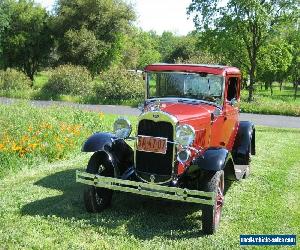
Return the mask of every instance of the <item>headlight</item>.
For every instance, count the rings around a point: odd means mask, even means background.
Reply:
[[[184,125],[179,125],[176,129],[176,136],[175,141],[181,145],[185,147],[190,146],[193,142],[195,138],[195,132],[192,126],[186,124]]]
[[[177,154],[177,160],[182,163],[184,163],[189,159],[191,155],[191,151],[187,149],[182,149],[184,150],[180,150]]]
[[[127,119],[123,118],[118,118],[115,122],[113,128],[114,134],[119,138],[123,139],[127,138],[131,134],[132,128],[131,124],[130,123]]]

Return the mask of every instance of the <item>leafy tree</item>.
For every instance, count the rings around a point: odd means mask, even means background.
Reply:
[[[148,64],[160,62],[161,58],[161,55],[158,50],[158,46],[157,39],[158,41],[156,34],[152,32],[148,32],[140,31],[138,38],[138,42],[140,51],[138,63],[138,68],[143,68]]]
[[[105,43],[99,40],[97,40],[93,32],[86,29],[86,28],[82,28],[79,30],[69,30],[64,34],[64,38],[60,46],[61,57],[61,61],[71,63],[75,65],[79,65],[86,66],[94,75],[98,68],[102,68],[106,65],[101,65],[102,61],[98,60],[106,56],[102,54],[107,50]]]
[[[58,50],[62,56],[64,63],[67,59],[71,62],[78,64],[88,65],[94,64],[93,72],[98,72],[111,64],[115,60],[119,59],[121,52],[123,38],[135,17],[132,7],[120,0],[58,0],[55,11],[56,15],[54,19],[54,25],[58,39],[59,48]],[[76,61],[75,59],[80,57],[84,53],[86,53],[83,60]],[[85,43],[75,50],[75,48],[80,42]],[[67,50],[64,49],[70,44],[71,49]]]
[[[123,63],[127,69],[143,69],[147,65],[153,63],[160,62],[161,58],[161,55],[158,50],[158,36],[153,32],[147,32],[140,30],[136,29],[132,29],[130,34],[126,36],[125,46],[123,52]]]
[[[3,47],[1,41],[3,41],[4,37],[4,32],[9,26],[9,11],[8,6],[9,8],[9,3],[4,1],[0,3],[0,68],[2,68],[4,67],[3,52]]]
[[[250,81],[248,101],[253,100],[253,86],[255,82],[258,58],[261,47],[266,44],[267,40],[274,30],[277,27],[288,20],[293,21],[293,16],[295,12],[299,7],[299,0],[293,0],[229,0],[225,7],[221,6],[219,0],[192,0],[188,13],[195,13],[194,22],[199,31],[204,31],[204,35],[210,48],[217,44],[216,48],[220,48],[229,61],[233,62],[237,66],[244,67],[249,74]]]
[[[287,78],[288,74],[288,70],[291,64],[292,60],[292,53],[291,55],[292,46],[287,43],[286,41],[282,40],[277,40],[267,44],[261,48],[261,52],[258,58],[258,78],[262,81],[266,83],[266,86],[270,86],[271,94],[273,94],[272,84],[275,80],[281,83]]]
[[[177,41],[173,49],[166,58],[166,62],[173,63],[177,60],[182,60],[182,61],[186,60],[195,54],[196,50],[197,50],[196,47],[197,41],[196,37],[195,37],[191,35],[189,35],[185,36],[177,37]]]
[[[195,64],[222,64],[223,58],[217,55],[214,55],[210,53],[207,51],[196,51],[196,52],[185,59],[179,58],[174,62],[178,63],[182,63]]]
[[[291,44],[292,48],[291,52],[292,54],[292,62],[289,69],[290,79],[294,84],[295,92],[294,96],[296,100],[297,95],[297,91],[300,84],[300,33],[300,18],[298,18],[297,22],[296,22],[286,29],[287,31],[287,36],[286,38],[289,44]]]
[[[173,57],[172,60],[171,57],[171,55],[178,44],[180,39],[179,37],[174,35],[172,32],[166,31],[162,33],[162,34],[159,38],[159,42],[158,49],[161,55],[163,63],[164,62],[170,62],[170,59],[171,59],[172,62],[174,62]]]
[[[31,80],[41,64],[47,57],[50,51],[52,44],[52,40],[50,30],[47,23],[48,21],[48,16],[46,10],[32,1],[28,0],[16,1],[4,0],[0,2],[0,28],[1,36],[0,44],[2,56],[2,64],[3,68],[16,67],[24,71]]]

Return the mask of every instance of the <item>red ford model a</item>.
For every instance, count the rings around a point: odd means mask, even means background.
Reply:
[[[88,185],[84,193],[84,202],[88,212],[100,212],[110,204],[112,196],[114,190],[167,199],[201,204],[202,214],[202,228],[204,233],[211,234],[215,232],[220,220],[221,212],[224,201],[224,179],[239,180],[249,175],[250,154],[255,154],[255,129],[253,123],[246,121],[239,121],[239,108],[241,73],[237,68],[217,65],[154,64],[145,67],[146,81],[146,98],[142,112],[139,116],[136,135],[131,135],[131,123],[124,118],[117,119],[114,124],[114,131],[110,133],[96,133],[89,138],[83,146],[83,152],[95,152],[89,162],[85,172],[78,171],[76,175],[77,181]],[[124,140],[134,140],[134,148],[130,147]]]

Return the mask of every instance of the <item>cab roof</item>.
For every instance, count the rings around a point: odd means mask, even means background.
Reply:
[[[240,75],[241,74],[239,69],[235,67],[220,65],[199,64],[169,64],[161,63],[159,64],[153,64],[146,66],[144,70],[147,72],[150,71],[170,71],[185,72],[204,73],[220,75],[232,74],[236,74]]]

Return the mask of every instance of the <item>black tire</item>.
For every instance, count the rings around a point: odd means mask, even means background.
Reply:
[[[224,172],[223,170],[215,172],[211,172],[207,174],[206,181],[204,185],[204,191],[209,192],[215,192],[216,196],[215,202],[213,206],[211,205],[204,205],[203,209],[202,210],[202,229],[205,234],[214,234],[219,226],[224,199]]]
[[[84,203],[87,211],[91,213],[95,213],[100,212],[107,208],[111,203],[113,192],[112,190],[103,188],[97,188],[93,186],[87,186],[84,191]],[[91,157],[87,166],[86,173],[97,174],[108,177],[113,177],[114,173],[113,172],[113,168],[108,160],[106,155],[98,153],[94,153]],[[104,170],[99,172],[100,166],[104,168]]]

